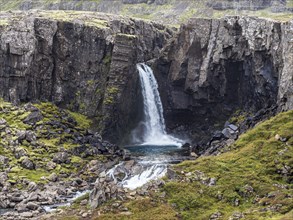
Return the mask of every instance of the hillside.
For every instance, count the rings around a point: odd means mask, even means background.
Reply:
[[[192,17],[218,18],[227,15],[255,15],[265,17],[274,17],[285,18],[293,12],[293,0],[260,0],[256,1],[244,0],[216,0],[218,1],[206,0],[189,1],[181,0],[120,0],[40,0],[12,0],[8,1],[4,0],[0,0],[0,10],[4,11],[11,10],[28,10],[32,9],[55,10],[95,11],[116,14],[124,15],[146,19],[150,19],[168,24],[178,24],[183,22]]]

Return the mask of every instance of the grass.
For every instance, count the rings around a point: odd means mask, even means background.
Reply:
[[[221,219],[234,219],[232,215],[243,214],[245,219],[254,220],[291,220],[293,212],[293,199],[292,170],[286,175],[282,175],[280,171],[284,165],[292,167],[293,163],[293,110],[287,112],[281,113],[274,117],[257,125],[256,127],[241,135],[229,151],[217,156],[200,157],[199,159],[192,161],[186,161],[173,167],[178,176],[175,180],[169,180],[165,178],[166,183],[159,193],[150,193],[150,197],[141,197],[131,201],[127,201],[122,204],[129,210],[126,212],[122,212],[117,209],[104,213],[99,210],[103,210],[103,206],[96,211],[91,219],[108,220],[114,219],[121,220],[128,219],[132,220],[167,219],[201,220],[208,219],[215,213],[221,213]],[[283,138],[287,138],[286,143],[275,139],[275,134],[279,134]],[[210,182],[211,178],[216,178],[216,184],[211,186],[206,183]],[[166,193],[165,197],[160,197],[161,193]]]
[[[293,150],[292,146],[293,138],[293,111],[289,111],[281,114],[259,125],[241,136],[231,151],[215,157],[203,157],[195,161],[186,161],[176,166],[177,172],[190,173],[191,182],[170,181],[165,187],[168,197],[169,204],[175,204],[175,206],[181,213],[183,219],[207,219],[214,213],[218,211],[222,213],[223,219],[228,219],[235,211],[244,212],[247,219],[268,219],[272,216],[282,216],[291,211],[293,207],[292,198],[286,196],[292,194],[292,176],[280,175],[280,171],[284,165],[292,166],[293,162]],[[277,212],[268,211],[264,212],[259,211],[263,208],[272,206],[280,203],[281,207]],[[212,177],[217,179],[216,186],[207,186],[202,183]],[[285,143],[274,138],[276,134],[289,140]],[[276,185],[289,185],[289,189],[282,189]],[[275,194],[275,198],[268,198],[267,194]],[[260,198],[260,202],[252,203],[257,197]],[[239,201],[239,205],[235,205],[235,201]],[[201,177],[199,177],[199,173],[203,173]],[[251,186],[253,190],[249,192]]]

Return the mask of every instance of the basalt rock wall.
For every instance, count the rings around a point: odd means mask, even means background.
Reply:
[[[168,39],[172,36],[173,32],[161,25],[112,15],[95,14],[73,17],[62,13],[62,19],[54,19],[34,13],[23,14],[1,14],[2,18],[6,23],[2,22],[0,29],[0,97],[17,104],[30,101],[49,101],[69,109],[80,112],[96,120],[95,128],[104,132],[104,136],[112,141],[116,142],[135,124],[137,119],[139,90],[136,63],[158,57],[161,49]]]
[[[293,41],[293,21],[284,23],[251,17],[227,17],[219,20],[205,19],[191,19],[188,23],[181,26],[179,33],[172,43],[167,46],[161,56],[153,65],[156,75],[160,82],[167,123],[169,128],[179,130],[183,127],[202,127],[203,133],[208,130],[208,126],[227,120],[232,113],[240,109],[254,113],[264,108],[268,108],[278,105],[280,110],[292,109],[293,85],[293,59],[292,55]]]

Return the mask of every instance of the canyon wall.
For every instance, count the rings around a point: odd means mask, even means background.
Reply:
[[[20,13],[0,13],[0,97],[17,104],[30,101],[51,101],[62,107],[85,114],[96,121],[94,129],[102,131],[105,138],[117,143],[127,136],[141,118],[142,102],[136,65],[140,62],[148,62],[153,68],[158,82],[168,129],[176,133],[189,131],[191,136],[201,138],[208,135],[215,127],[220,126],[235,112],[241,110],[253,114],[262,109],[274,108],[280,110],[293,109],[293,44],[293,22],[281,22],[251,17],[228,17],[221,19],[192,19],[181,26],[179,32],[156,23],[118,16],[94,13],[30,12],[24,15]]]
[[[207,126],[223,122],[235,111],[243,110],[254,113],[264,108],[268,108],[278,105],[280,110],[292,109],[293,85],[293,59],[292,55],[293,39],[293,21],[284,23],[251,17],[227,17],[219,20],[207,19],[192,19],[187,23],[181,26],[179,33],[172,43],[167,46],[160,57],[153,65],[157,76],[162,86],[161,93],[164,101],[167,123],[170,129],[179,128],[185,126],[184,130],[188,130],[187,126],[201,126],[204,134],[208,130]]]
[[[172,35],[172,30],[158,24],[111,15],[79,15],[75,17],[68,14],[55,14],[61,18],[55,19],[49,18],[45,15],[33,14],[24,15],[20,14],[8,15],[9,19],[0,26],[0,97],[17,104],[30,101],[49,101],[65,108],[80,112],[96,120],[96,129],[105,131],[103,136],[117,142],[136,122],[139,103],[138,76],[136,68],[136,63],[154,58],[158,56],[162,47]]]

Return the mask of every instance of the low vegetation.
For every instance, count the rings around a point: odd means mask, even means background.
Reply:
[[[126,203],[125,206],[128,210],[127,214],[120,212],[107,213],[100,215],[95,219],[190,219],[195,220],[215,218],[216,219],[237,219],[242,218],[252,220],[263,220],[272,219],[287,220],[292,219],[293,210],[293,177],[292,173],[293,157],[293,111],[289,111],[280,114],[258,125],[241,136],[231,148],[230,151],[217,156],[202,157],[193,161],[186,161],[173,167],[176,173],[176,177],[172,179],[165,179],[166,184],[159,193]]]
[[[0,100],[0,119],[7,121],[2,125],[0,125],[0,132],[1,136],[0,143],[0,154],[8,159],[8,163],[0,164],[0,171],[9,170],[8,175],[11,183],[19,183],[23,179],[36,182],[46,182],[51,173],[62,174],[68,176],[81,170],[88,161],[92,159],[105,160],[97,155],[96,159],[90,156],[74,154],[75,150],[80,146],[75,140],[80,137],[84,136],[91,125],[91,120],[85,116],[78,113],[63,110],[50,103],[41,103],[33,105],[43,117],[34,123],[28,123],[25,121],[33,111],[27,110],[23,107],[18,107],[14,106],[10,103]],[[68,152],[68,161],[54,163],[54,158],[58,152]],[[27,158],[35,165],[31,170],[23,166],[22,161]],[[49,163],[53,164],[51,168],[47,167]]]

